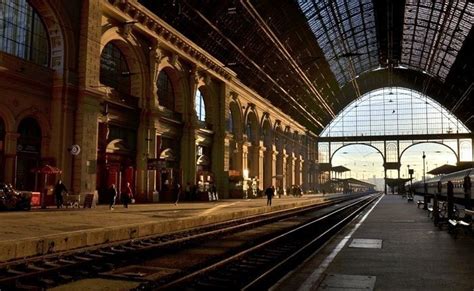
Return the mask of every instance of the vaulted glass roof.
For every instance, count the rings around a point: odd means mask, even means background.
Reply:
[[[321,137],[356,136],[406,135],[424,134],[469,133],[470,131],[452,114],[445,108],[431,98],[419,92],[409,89],[399,87],[377,89],[365,94],[351,103],[321,132]]]
[[[449,1],[430,1],[406,0],[405,15],[403,29],[403,34],[401,64],[416,69],[424,71],[433,76],[437,76],[443,81],[445,80],[455,59],[472,27],[474,20],[474,3],[465,0]]]
[[[326,59],[340,86],[342,86],[360,74],[370,69],[378,66],[378,47],[376,35],[374,8],[371,0],[345,1],[328,1],[306,0],[298,0],[299,6],[307,19],[309,25],[316,38],[319,45],[323,51]]]

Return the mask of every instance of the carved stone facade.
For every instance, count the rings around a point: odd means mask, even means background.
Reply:
[[[181,184],[184,190],[187,183],[197,186],[196,196],[185,199],[207,199],[205,192],[212,183],[216,184],[220,197],[243,197],[257,194],[249,190],[262,190],[271,185],[284,190],[291,185],[301,185],[304,190],[315,188],[316,174],[309,174],[316,137],[306,135],[307,130],[253,91],[241,84],[233,72],[160,19],[147,11],[141,11],[141,6],[135,1],[78,0],[65,2],[46,0],[27,2],[45,23],[51,44],[49,66],[43,67],[16,56],[0,51],[0,110],[0,167],[4,169],[0,174],[0,179],[23,190],[38,190],[44,188],[43,181],[30,186],[25,184],[33,168],[47,163],[62,169],[61,178],[72,193],[98,193],[100,202],[107,202],[106,190],[113,182],[120,189],[127,182],[132,184],[136,199],[141,202],[172,201],[176,184]],[[106,74],[122,77],[128,86],[125,92],[107,82]],[[106,54],[110,43],[121,59],[112,59]],[[128,70],[110,72],[120,60],[126,64]],[[71,145],[79,145],[81,150],[78,155],[71,155]],[[39,128],[37,135],[25,136],[30,128]],[[169,106],[164,103],[167,93],[173,99]],[[51,176],[46,184],[53,184],[58,177]]]

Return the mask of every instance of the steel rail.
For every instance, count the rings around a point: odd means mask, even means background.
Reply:
[[[311,241],[318,241],[344,222],[354,215],[369,204],[376,198],[372,197],[357,198],[359,200],[348,205],[341,207],[330,213],[310,221],[302,225],[262,242],[223,259],[210,265],[183,276],[171,282],[166,283],[160,286],[153,286],[154,289],[160,289],[169,290],[182,287],[185,284],[196,280],[212,272],[223,268],[229,264],[237,261],[269,246],[286,239],[290,236],[298,233],[303,230],[305,230],[312,226],[319,223],[323,223],[330,219],[334,218],[335,216],[364,202],[363,206],[357,208],[357,211],[352,213],[322,234]],[[275,271],[280,268],[275,267]],[[250,285],[247,287],[253,289]],[[232,286],[234,289],[236,286]]]
[[[14,286],[21,280],[28,280],[28,278],[37,278],[42,276],[46,277],[51,274],[59,273],[63,271],[67,273],[70,269],[80,268],[84,265],[96,264],[96,270],[103,270],[103,265],[128,257],[132,256],[147,254],[153,251],[180,246],[184,244],[195,242],[211,237],[233,232],[254,226],[273,222],[302,213],[326,207],[350,199],[347,197],[338,197],[333,200],[307,206],[257,215],[240,219],[233,220],[172,233],[163,235],[158,235],[112,243],[53,254],[49,254],[0,264],[0,289],[4,286]]]

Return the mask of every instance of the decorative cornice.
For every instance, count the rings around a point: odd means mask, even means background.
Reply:
[[[230,81],[235,74],[231,71],[224,68],[224,64],[218,62],[205,52],[194,47],[192,41],[191,41],[167,25],[154,14],[138,3],[132,0],[108,0],[109,3],[134,20],[138,26],[139,24],[154,32],[161,38],[175,46],[190,59],[202,66],[207,68],[206,71],[211,70],[222,77]]]

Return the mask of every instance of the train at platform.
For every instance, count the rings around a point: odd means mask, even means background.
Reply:
[[[470,193],[473,193],[472,188],[472,182],[474,179],[474,168],[472,168],[463,170],[447,174],[437,176],[426,180],[426,194],[431,195],[438,194],[438,196],[441,200],[445,200],[447,196],[447,185],[449,180],[453,183],[453,191],[454,199],[456,203],[463,203],[465,198],[465,192],[464,188],[465,178],[468,177],[470,178]],[[425,187],[423,181],[418,181],[412,184],[412,191],[417,195],[424,195],[425,191]],[[471,201],[473,198],[471,196]]]

